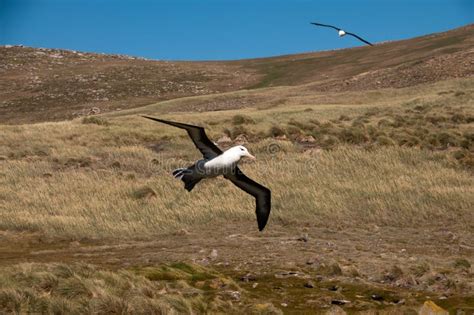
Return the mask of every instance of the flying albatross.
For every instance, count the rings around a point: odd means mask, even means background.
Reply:
[[[241,158],[244,157],[255,159],[244,146],[235,146],[223,152],[208,138],[203,127],[159,119],[147,116],[141,116],[145,118],[186,130],[193,143],[203,156],[203,159],[199,160],[194,164],[186,168],[178,168],[172,172],[174,177],[183,181],[185,189],[190,192],[199,181],[206,178],[210,178],[222,175],[238,187],[256,198],[256,212],[258,227],[261,232],[264,229],[269,217],[271,206],[271,191],[267,188],[249,178],[239,169],[237,165]]]
[[[331,25],[323,24],[313,22],[309,24],[312,24],[318,26],[327,27],[332,28],[338,31],[339,36],[342,37],[346,35],[350,35],[371,46],[373,46],[373,44],[364,39],[357,35],[353,33],[347,32],[342,29],[339,28]]]

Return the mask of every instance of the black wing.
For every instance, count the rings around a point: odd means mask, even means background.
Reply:
[[[355,34],[354,33],[346,32],[347,35],[350,35],[369,45],[372,46],[374,45],[372,44],[366,40]]]
[[[205,159],[211,159],[221,154],[222,152],[207,136],[203,127],[202,127],[164,120],[147,116],[141,116],[146,118],[166,124],[182,129],[186,130],[189,136],[195,145],[199,150],[202,154]]]
[[[271,206],[271,191],[267,188],[261,185],[249,178],[236,166],[232,174],[225,175],[225,177],[238,187],[256,198],[256,213],[258,225],[259,230],[262,231],[267,223],[270,214]]]
[[[338,31],[342,29],[339,28],[331,25],[322,24],[313,22],[309,23],[317,26],[327,27],[332,28]]]

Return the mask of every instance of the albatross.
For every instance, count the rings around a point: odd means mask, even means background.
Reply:
[[[165,120],[147,116],[141,116],[145,118],[186,130],[193,143],[203,156],[203,159],[199,160],[189,167],[176,169],[172,173],[174,177],[183,181],[185,189],[190,192],[202,179],[216,177],[222,175],[229,180],[235,185],[252,196],[256,198],[256,213],[259,232],[262,231],[266,225],[269,217],[271,206],[271,191],[267,188],[249,178],[236,166],[243,157],[254,159],[256,158],[248,152],[247,148],[241,145],[232,147],[224,152],[219,149],[207,136],[203,127]]]
[[[338,31],[339,36],[342,37],[346,35],[348,35],[352,36],[365,43],[371,46],[373,46],[373,44],[364,39],[357,35],[353,33],[345,31],[343,29],[330,25],[317,23],[315,22],[313,22],[309,23],[318,26],[327,27],[332,28]]]

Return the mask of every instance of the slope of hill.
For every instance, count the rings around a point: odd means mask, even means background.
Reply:
[[[19,123],[63,120],[93,113],[132,108],[159,101],[189,96],[210,94],[252,88],[313,83],[312,91],[354,91],[392,87],[397,88],[455,78],[472,76],[474,72],[474,24],[451,31],[402,41],[379,44],[375,46],[257,59],[226,62],[172,62],[147,60],[115,55],[106,55],[60,50],[19,47],[0,47],[0,123]]]
[[[273,58],[240,61],[239,64],[258,70],[264,77],[255,87],[287,85],[295,85],[305,83],[316,82],[316,90],[323,91],[332,91],[370,89],[385,87],[404,87],[424,83],[433,82],[449,78],[471,76],[474,72],[474,25],[469,25],[454,30],[401,41],[387,42],[370,47],[366,46],[348,49],[284,56]]]
[[[14,46],[12,47],[0,47],[0,122],[33,122],[69,119],[86,114],[93,108],[94,113],[134,107],[162,100],[194,95],[201,95],[240,89],[255,81],[254,71],[248,71],[239,66],[222,63],[204,62],[172,62],[147,60],[116,55],[105,55],[53,49],[39,49]]]
[[[474,310],[474,211],[474,78],[472,74],[472,26],[449,32],[405,41],[339,51],[230,62],[173,63],[63,51],[18,47],[0,48],[0,313],[138,313],[204,314],[209,313],[280,314],[284,313],[359,314],[418,314],[422,305],[439,306],[454,314],[471,314]],[[144,119],[141,113],[204,126],[209,137],[223,149],[235,144],[245,144],[258,159],[240,163],[244,173],[272,190],[272,210],[266,230],[258,232],[253,198],[222,178],[202,182],[189,194],[170,172],[201,157],[184,131]],[[27,123],[88,116],[59,122]]]

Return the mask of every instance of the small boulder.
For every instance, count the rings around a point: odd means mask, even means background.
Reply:
[[[241,299],[241,293],[239,291],[235,291],[227,290],[229,291],[225,291],[225,294],[231,299],[235,301],[240,301]]]
[[[240,276],[240,281],[246,282],[255,281],[257,280],[256,276],[250,273],[247,273],[247,274],[241,277]]]
[[[439,306],[434,303],[433,301],[429,300],[425,302],[419,311],[418,315],[449,315],[448,311],[445,310]]]
[[[302,235],[298,238],[297,239],[298,241],[307,242],[308,242],[309,238],[307,233],[306,233]]]
[[[211,252],[210,256],[208,257],[212,260],[213,260],[217,259],[218,255],[218,253],[216,249],[213,249]]]

